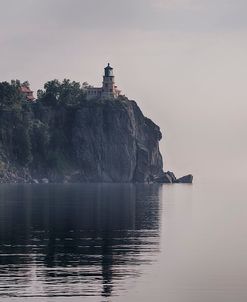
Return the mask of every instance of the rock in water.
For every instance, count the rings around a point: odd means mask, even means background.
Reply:
[[[161,183],[173,183],[172,177],[168,174],[167,173],[163,173],[162,175],[154,179],[154,182]]]
[[[171,179],[173,184],[174,183],[177,181],[176,177],[174,173],[170,171],[168,171],[164,174],[167,174]]]
[[[193,175],[189,174],[189,175],[184,176],[176,180],[178,181],[175,182],[180,183],[187,183],[191,184],[193,181]]]
[[[174,183],[176,182],[176,178],[173,172],[167,171],[169,172],[162,172],[158,177],[154,178],[154,182],[159,183]]]

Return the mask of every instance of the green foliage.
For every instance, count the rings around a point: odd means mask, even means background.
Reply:
[[[44,90],[39,90],[38,93],[38,100],[42,102],[43,104],[51,106],[62,105],[69,105],[71,106],[78,105],[85,100],[85,93],[83,88],[80,83],[66,79],[63,80],[63,82],[60,82],[56,79],[46,83],[44,86]]]
[[[30,86],[28,82],[21,83],[19,80],[12,80],[11,83],[5,82],[0,82],[0,154],[3,159],[2,165],[0,161],[0,172],[2,166],[4,169],[4,163],[36,168],[55,170],[59,172],[68,167],[73,160],[72,144],[71,140],[76,111],[85,100],[85,82],[82,86],[77,82],[66,79],[61,82],[57,80],[49,81],[44,85],[44,89],[38,91],[38,97],[36,102],[28,102],[25,97],[20,91],[22,85]]]
[[[0,109],[10,110],[10,109],[14,107],[16,108],[20,107],[20,103],[22,99],[20,92],[16,83],[9,84],[8,82],[1,82],[0,85]]]

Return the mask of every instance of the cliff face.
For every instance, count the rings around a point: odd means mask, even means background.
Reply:
[[[144,182],[152,180],[162,173],[162,158],[159,149],[159,141],[162,137],[159,127],[149,119],[143,116],[142,112],[134,101],[122,100],[107,100],[103,101],[89,101],[76,112],[72,138],[72,144],[75,151],[76,161],[81,172],[81,181],[88,181],[119,182]]]
[[[76,106],[52,105],[52,106],[39,102],[22,106],[12,111],[0,109],[1,120],[0,147],[0,182],[6,182],[128,182],[147,182],[163,175],[163,168],[162,157],[159,151],[159,141],[162,137],[159,127],[143,115],[136,103],[125,98],[114,100],[85,100]]]

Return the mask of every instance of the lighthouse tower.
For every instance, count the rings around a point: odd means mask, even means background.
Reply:
[[[104,68],[105,72],[105,73],[103,77],[102,98],[103,97],[117,98],[120,94],[121,93],[119,89],[118,91],[116,84],[115,86],[115,78],[113,73],[113,69],[110,65],[110,63],[108,63],[108,66]]]
[[[115,84],[115,78],[113,73],[113,69],[108,62],[108,66],[103,70],[105,70],[103,78],[103,86],[101,87],[96,87],[88,85],[84,88],[85,90],[87,99],[103,98],[106,99],[119,98],[117,97],[121,95],[121,92],[117,87]]]

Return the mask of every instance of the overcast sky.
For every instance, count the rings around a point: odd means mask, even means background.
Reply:
[[[144,113],[160,126],[164,136],[161,147],[164,158],[165,169],[173,169],[178,175],[191,172],[199,179],[207,179],[212,172],[213,177],[246,177],[247,159],[247,104],[247,0],[104,0],[66,0],[10,0],[6,1],[0,0],[0,81],[15,79],[28,80],[35,90],[42,87],[44,82],[56,78],[60,79],[67,78],[81,82],[86,81],[93,85],[101,85],[103,70],[108,61],[113,65],[118,86],[129,98],[137,101]]]

